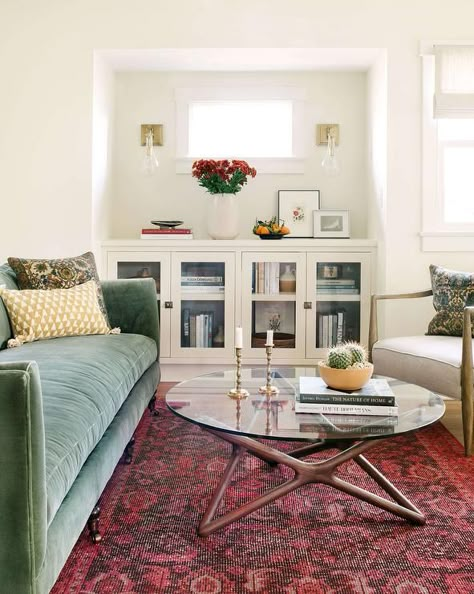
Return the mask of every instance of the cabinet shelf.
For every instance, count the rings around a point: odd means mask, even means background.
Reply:
[[[224,293],[217,293],[195,292],[185,292],[181,291],[181,300],[184,301],[224,301],[225,297]]]
[[[251,297],[253,301],[296,301],[296,293],[287,293],[273,294],[275,295],[269,294],[257,294],[253,293]]]
[[[285,243],[287,249],[282,251],[282,245],[263,245],[258,241],[212,241],[175,242],[157,241],[152,244],[141,242],[107,242],[103,244],[104,260],[108,278],[141,278],[152,277],[155,281],[160,317],[160,356],[163,363],[211,364],[234,364],[234,328],[243,327],[243,354],[247,362],[264,364],[266,333],[271,328],[274,332],[275,347],[273,354],[275,364],[287,365],[302,364],[312,365],[327,355],[327,348],[339,340],[357,340],[366,345],[368,330],[369,306],[372,281],[371,267],[376,242],[357,240],[294,240]]]
[[[356,302],[361,300],[360,294],[349,295],[345,294],[339,294],[335,293],[333,294],[324,294],[326,295],[317,294],[317,301],[322,302],[331,302],[335,301],[344,302],[342,301],[351,302]]]

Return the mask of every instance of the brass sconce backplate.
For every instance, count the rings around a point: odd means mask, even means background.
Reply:
[[[316,145],[324,145],[328,143],[329,130],[333,136],[335,141],[335,145],[339,144],[339,124],[317,124],[316,141]]]
[[[146,134],[151,128],[153,132],[153,146],[163,146],[163,124],[141,124],[141,146],[146,146]]]

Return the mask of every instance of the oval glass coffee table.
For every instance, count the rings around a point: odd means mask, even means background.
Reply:
[[[387,378],[399,407],[399,417],[294,413],[294,404],[300,376],[314,376],[318,372],[313,368],[284,367],[273,371],[272,384],[280,390],[277,395],[267,396],[259,393],[259,387],[265,384],[266,370],[259,368],[242,370],[242,386],[250,393],[246,399],[236,400],[226,395],[235,383],[235,371],[221,372],[200,376],[174,386],[166,395],[166,404],[173,413],[199,426],[211,434],[232,444],[232,455],[198,528],[198,535],[206,536],[306,484],[320,482],[385,510],[416,524],[425,524],[424,516],[385,476],[364,457],[363,453],[376,445],[381,440],[412,432],[435,423],[444,415],[445,407],[441,397],[418,386]],[[256,456],[270,465],[282,464],[294,470],[294,477],[242,506],[214,519],[215,514],[238,463],[246,453]],[[351,460],[360,466],[393,500],[386,499],[339,478],[335,473],[339,466]],[[287,453],[277,450],[278,442],[308,442]],[[325,450],[337,450],[323,460],[301,460],[310,455]],[[272,440],[272,446],[262,442],[258,439]]]

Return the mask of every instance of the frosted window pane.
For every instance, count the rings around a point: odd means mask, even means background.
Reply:
[[[293,107],[291,101],[275,100],[265,101],[216,101],[194,102],[189,105],[189,157],[212,158],[264,157],[271,158],[283,158],[292,156],[292,119]]]
[[[444,218],[446,223],[465,223],[474,222],[474,147],[448,147],[444,149]]]
[[[474,140],[474,119],[438,119],[438,133],[439,139],[443,141],[456,140]]]

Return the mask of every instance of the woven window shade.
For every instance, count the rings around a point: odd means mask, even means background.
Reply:
[[[434,118],[474,118],[474,45],[452,46],[435,46],[435,81]]]

